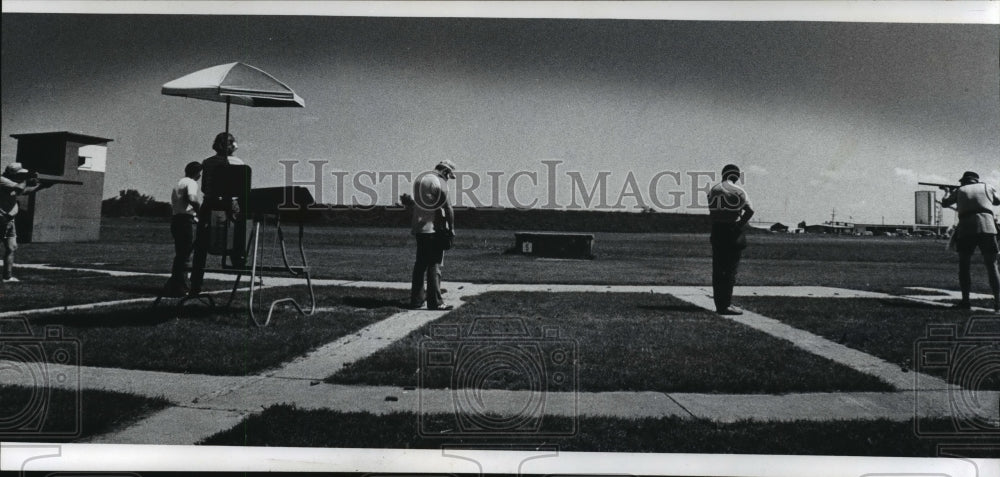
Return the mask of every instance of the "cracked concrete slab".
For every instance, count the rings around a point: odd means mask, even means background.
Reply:
[[[296,359],[279,369],[266,374],[270,376],[321,380],[336,373],[346,364],[368,356],[404,337],[420,327],[445,315],[449,311],[419,310],[412,310],[396,314],[319,348],[302,357]]]
[[[222,429],[229,429],[240,423],[249,413],[223,410],[182,407],[172,407],[151,415],[140,422],[121,431],[97,436],[89,440],[90,443],[181,445],[190,445],[201,441],[217,433]]]
[[[21,372],[27,363],[0,360],[0,369],[5,370],[0,376],[3,384],[31,387],[42,385],[66,390],[91,389],[127,393],[151,397],[161,397],[180,404],[186,404],[198,399],[211,395],[221,389],[229,389],[243,386],[257,378],[253,377],[207,375],[81,366],[74,366],[46,363],[37,367],[41,372]],[[65,379],[56,379],[60,376]]]

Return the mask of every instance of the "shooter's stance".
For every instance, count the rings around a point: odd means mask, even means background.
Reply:
[[[15,222],[15,217],[19,210],[16,196],[27,195],[53,185],[39,182],[37,175],[24,168],[21,163],[14,162],[8,165],[0,177],[0,238],[4,245],[2,280],[4,283],[19,281],[12,276],[13,271],[14,253],[18,248]]]
[[[959,280],[963,299],[957,306],[961,308],[971,308],[970,300],[971,282],[971,259],[977,247],[981,251],[986,268],[994,300],[994,312],[1000,312],[1000,274],[997,263],[998,248],[997,237],[998,230],[992,206],[1000,205],[1000,199],[995,188],[985,183],[980,183],[978,174],[967,170],[961,178],[959,188],[949,188],[947,196],[942,199],[941,204],[945,207],[956,206],[959,222],[955,231],[959,256]]]
[[[737,166],[730,164],[722,168],[722,181],[712,187],[708,196],[712,226],[711,237],[713,260],[713,294],[717,312],[723,315],[741,315],[741,311],[731,305],[733,291],[742,250],[747,246],[743,229],[754,214],[746,193],[737,183],[742,174]]]
[[[454,237],[454,217],[452,207],[448,199],[446,185],[447,179],[453,179],[455,166],[451,161],[445,160],[438,164],[433,173],[425,174],[414,183],[412,203],[412,232],[416,238],[417,247],[415,263],[413,268],[410,304],[410,308],[420,308],[426,300],[428,310],[448,310],[454,307],[443,303],[440,286],[441,274],[440,269],[443,262],[444,242]],[[426,274],[426,291],[423,285]]]

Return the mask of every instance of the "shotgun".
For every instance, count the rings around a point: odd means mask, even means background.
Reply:
[[[959,185],[945,184],[936,183],[922,182],[918,182],[918,186],[919,185],[931,186],[939,188],[943,190],[950,191],[956,189],[960,187]]]
[[[64,184],[81,185],[84,183],[80,181],[69,180],[60,178],[60,176],[56,176],[43,174],[37,174],[36,177],[38,179],[39,183],[47,185],[54,184]]]
[[[39,184],[45,185],[64,184],[81,185],[84,183],[80,181],[69,180],[61,178],[61,176],[54,175],[42,174],[33,171],[31,172],[24,172],[18,175],[15,180],[20,182],[34,179],[38,181]]]

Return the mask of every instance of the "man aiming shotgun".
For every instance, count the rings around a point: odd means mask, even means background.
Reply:
[[[47,187],[57,184],[84,185],[82,181],[78,181],[63,179],[59,178],[58,176],[54,176],[45,174],[31,173],[33,177],[37,179],[40,185]]]
[[[12,276],[13,268],[14,253],[18,247],[16,236],[15,217],[19,211],[17,197],[21,195],[28,195],[58,183],[82,184],[82,182],[64,180],[53,177],[40,175],[23,167],[21,163],[14,162],[8,165],[0,176],[0,238],[3,242],[4,248],[2,279],[3,283],[14,282],[18,280]]]
[[[931,186],[936,187],[946,192],[946,193],[950,193],[956,189],[960,188],[960,185],[946,184],[935,183],[925,182],[918,182],[918,185]]]
[[[956,242],[960,260],[959,277],[962,298],[957,307],[966,309],[971,308],[970,298],[971,284],[971,258],[977,248],[982,254],[994,300],[993,306],[994,312],[1000,313],[1000,270],[997,265],[997,258],[999,250],[997,241],[998,227],[992,206],[1000,206],[1000,197],[994,187],[980,182],[978,174],[967,170],[961,178],[959,186],[930,183],[919,183],[923,185],[936,186],[945,191],[946,195],[941,201],[942,207],[954,207],[957,212],[959,221],[953,237]]]

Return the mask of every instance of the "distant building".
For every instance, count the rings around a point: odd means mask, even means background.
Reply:
[[[809,225],[804,228],[807,233],[817,233],[847,235],[884,235],[888,234],[899,235],[944,235],[949,226],[937,225],[905,224],[875,224],[871,223],[827,222],[821,224]]]
[[[938,225],[940,214],[939,204],[937,200],[937,191],[915,191],[915,224],[922,225],[929,225],[933,226]]]
[[[822,224],[807,225],[805,228],[806,233],[838,234],[839,235],[849,235],[853,234],[853,228],[847,224],[838,222],[834,223],[827,222]]]
[[[769,230],[773,232],[786,233],[789,231],[789,227],[779,222],[770,226]]]
[[[25,210],[17,215],[18,239],[22,242],[67,242],[99,240],[101,219],[101,205],[107,161],[106,144],[113,140],[63,131],[10,135],[18,141],[16,160],[29,170],[67,180],[82,182],[82,185],[70,184],[59,184],[27,197]]]

